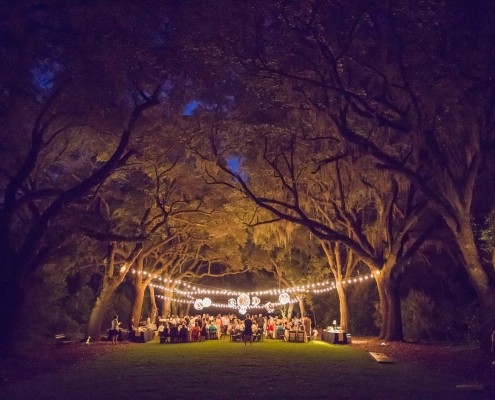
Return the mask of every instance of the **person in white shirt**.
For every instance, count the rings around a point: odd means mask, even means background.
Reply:
[[[120,324],[118,320],[118,316],[116,315],[114,315],[114,317],[111,322],[110,336],[112,340],[113,344],[117,344],[117,342],[119,331],[119,326]]]

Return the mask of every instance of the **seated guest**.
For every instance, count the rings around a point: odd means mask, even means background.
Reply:
[[[240,341],[242,337],[241,336],[241,332],[239,328],[239,327],[235,328],[234,328],[231,333],[231,340],[235,342],[236,341]]]
[[[189,332],[184,322],[181,326],[179,333],[179,342],[182,343],[188,342],[189,334]]]
[[[166,343],[170,335],[169,323],[165,323],[167,324],[163,326],[163,329],[160,333],[159,331],[160,343]]]
[[[212,322],[211,321],[209,328],[209,338],[212,339],[217,339],[217,329],[216,325]]]
[[[173,325],[170,328],[170,332],[169,334],[171,343],[180,341],[179,340],[179,330],[177,326]]]

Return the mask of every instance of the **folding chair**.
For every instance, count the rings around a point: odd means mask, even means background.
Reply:
[[[246,347],[247,343],[248,339],[251,346],[252,345],[253,339],[253,334],[244,334],[243,336],[243,340]]]

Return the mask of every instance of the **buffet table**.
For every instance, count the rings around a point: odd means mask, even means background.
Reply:
[[[347,335],[345,332],[341,332],[323,331],[322,334],[322,340],[331,344],[347,344]]]

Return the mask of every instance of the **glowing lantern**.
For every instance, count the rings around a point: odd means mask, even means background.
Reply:
[[[229,299],[227,305],[228,303],[228,307],[235,308],[236,306],[236,300],[234,298],[230,298],[232,299]]]
[[[211,299],[207,297],[206,297],[202,300],[203,304],[203,307],[210,307],[212,303]]]
[[[204,305],[203,304],[203,300],[199,299],[197,299],[194,304],[195,309],[198,310],[202,310]]]
[[[261,301],[259,297],[253,296],[251,300],[251,304],[256,307],[257,306],[259,305]]]
[[[250,304],[250,298],[248,294],[244,293],[242,293],[237,299],[237,304],[238,304],[240,308],[247,308]]]
[[[280,294],[279,298],[279,302],[282,304],[286,304],[290,302],[290,297],[288,293],[284,292]]]
[[[272,303],[271,302],[267,302],[264,306],[268,313],[273,313],[274,309],[274,307]]]
[[[246,314],[247,310],[247,309],[242,307],[239,309],[239,313],[242,315]]]

